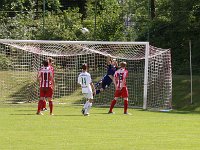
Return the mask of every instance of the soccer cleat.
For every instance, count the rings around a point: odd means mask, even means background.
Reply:
[[[83,107],[81,111],[84,116],[85,110]]]
[[[84,114],[84,116],[89,116],[89,113],[85,113],[87,114]]]
[[[47,108],[44,108],[40,111],[47,111]]]
[[[43,115],[43,113],[39,112],[35,113],[38,115]]]
[[[49,114],[53,116],[55,114],[51,113]]]
[[[123,114],[128,115],[133,115],[130,113],[126,112]]]
[[[109,110],[108,114],[115,114],[115,112],[110,112]]]

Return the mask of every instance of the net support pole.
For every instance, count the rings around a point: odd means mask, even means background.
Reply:
[[[43,36],[45,36],[45,10],[46,12],[45,7],[45,2],[46,4],[45,0],[43,0]]]
[[[192,86],[193,88],[192,81],[192,58],[191,54],[192,56],[191,51],[191,40],[189,40],[189,44],[190,58],[190,75],[191,89],[191,105],[193,103],[193,99],[192,94],[193,96],[193,91]]]
[[[94,41],[96,41],[96,33],[97,19],[97,0],[95,0],[95,8],[94,21]]]
[[[143,99],[143,109],[147,109],[147,90],[148,86],[147,88],[148,80],[148,63],[149,49],[149,42],[147,42],[145,49],[145,60],[144,75],[144,90],[143,94],[144,92]]]

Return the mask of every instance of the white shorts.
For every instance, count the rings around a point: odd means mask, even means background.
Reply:
[[[93,99],[93,93],[83,93],[84,97],[88,99]]]

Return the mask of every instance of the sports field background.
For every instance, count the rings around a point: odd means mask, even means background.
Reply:
[[[129,109],[129,113],[133,115],[123,115],[123,108],[114,108],[115,114],[113,115],[107,114],[109,108],[92,107],[89,118],[82,116],[81,111],[82,105],[55,104],[54,111],[54,116],[49,116],[49,111],[45,112],[43,116],[36,115],[37,103],[21,104],[11,104],[1,103],[0,108],[0,150],[33,150],[38,149],[49,150],[49,149],[53,150],[57,149],[62,150],[70,149],[75,150],[93,149],[98,150],[161,150],[195,150],[199,149],[200,137],[200,127],[199,90],[200,76],[194,76],[193,99],[194,103],[190,105],[190,80],[189,76],[173,76],[173,100],[174,110],[170,112],[158,112],[144,111],[140,109]]]
[[[185,111],[177,111],[168,113],[143,111],[138,109],[130,109],[129,111],[133,115],[123,115],[123,108],[115,108],[116,115],[111,115],[107,114],[108,108],[92,108],[90,117],[83,117],[80,112],[82,106],[76,106],[56,105],[55,110],[55,116],[48,115],[48,111],[42,116],[35,115],[36,109],[36,104],[21,104],[19,105],[14,105],[0,108],[1,110],[0,120],[1,124],[0,129],[1,133],[0,150],[8,149],[23,150],[31,149],[29,150],[42,149],[75,149],[79,150],[86,149],[110,150],[114,149],[143,150],[148,150],[152,149],[157,150],[187,150],[198,149],[200,141],[200,118],[198,113],[192,113]]]

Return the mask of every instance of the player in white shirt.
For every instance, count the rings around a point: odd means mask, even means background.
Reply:
[[[94,96],[96,91],[94,85],[92,82],[91,76],[87,71],[87,64],[83,64],[82,67],[82,71],[79,75],[78,78],[78,82],[81,86],[82,88],[82,92],[84,96],[87,100],[83,107],[82,112],[84,116],[88,116],[89,115],[89,111],[92,105],[93,99],[93,95],[94,93]]]

